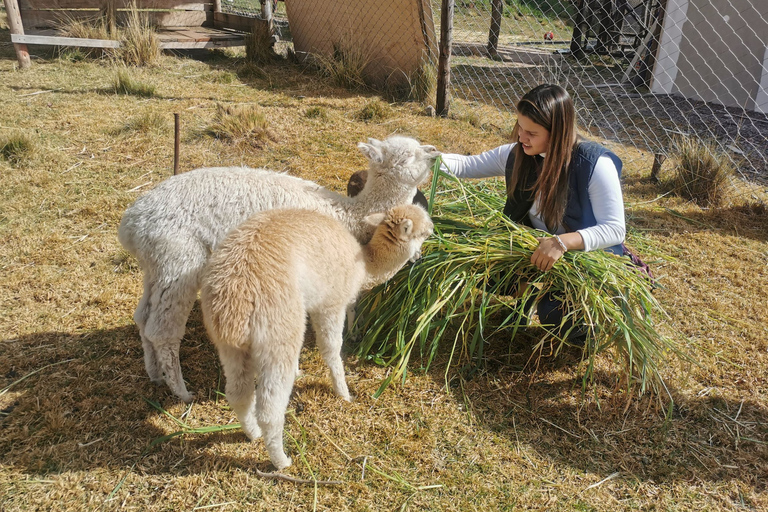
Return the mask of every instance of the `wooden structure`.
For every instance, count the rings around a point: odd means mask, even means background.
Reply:
[[[28,44],[93,47],[120,47],[120,42],[116,40],[103,40],[63,37],[59,29],[67,21],[103,20],[108,26],[113,28],[125,20],[133,3],[148,19],[157,32],[161,49],[185,49],[212,48],[244,45],[244,37],[254,29],[256,23],[269,23],[259,18],[221,12],[221,0],[4,0],[8,15],[12,41],[16,47],[17,57],[22,68],[29,65],[28,53],[22,61]]]
[[[375,0],[286,0],[285,4],[295,52],[301,59],[314,55],[332,58],[337,54],[349,51],[358,52],[366,57],[365,75],[372,83],[381,84],[403,83],[425,63],[436,62],[437,46],[430,0],[393,0],[386,2]]]

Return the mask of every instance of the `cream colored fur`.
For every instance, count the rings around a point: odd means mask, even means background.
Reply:
[[[280,208],[300,208],[330,215],[343,223],[362,244],[369,240],[374,229],[363,220],[367,215],[411,202],[418,187],[425,180],[438,153],[433,146],[426,146],[411,138],[394,136],[382,141],[372,139],[357,146],[369,159],[368,179],[359,196],[352,198],[330,191],[311,181],[267,170],[242,167],[201,168],[171,177],[135,201],[124,213],[117,235],[123,246],[137,258],[144,274],[144,293],[133,316],[143,344],[145,369],[153,382],[165,382],[176,395],[186,402],[193,401],[193,394],[187,391],[179,360],[179,350],[186,323],[199,289],[202,271],[210,255],[228,232],[256,212]]]
[[[203,276],[201,304],[205,326],[218,351],[226,379],[226,396],[249,438],[256,439],[263,433],[271,463],[280,470],[292,463],[283,450],[284,416],[298,368],[298,360],[303,341],[307,314],[315,331],[317,347],[330,370],[334,391],[345,400],[350,400],[340,353],[346,307],[355,300],[361,289],[368,289],[390,278],[411,258],[418,254],[422,243],[432,232],[432,223],[425,211],[418,206],[404,205],[390,209],[387,213],[368,216],[367,220],[377,227],[370,242],[362,247],[343,225],[329,216],[301,210],[273,210],[254,215],[228,235],[210,259]],[[254,375],[257,383],[254,391]]]

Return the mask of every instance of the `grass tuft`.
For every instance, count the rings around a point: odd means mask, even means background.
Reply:
[[[262,111],[253,105],[225,106],[218,103],[213,123],[207,128],[207,133],[214,138],[234,143],[246,140],[253,145],[258,145],[273,138],[266,117]]]
[[[305,112],[305,117],[311,119],[318,119],[324,121],[328,119],[328,115],[327,111],[324,107],[318,106],[314,106],[309,108]]]
[[[125,65],[142,66],[148,66],[156,63],[161,54],[159,40],[148,16],[137,8],[136,1],[129,6],[126,25],[120,32],[120,38],[122,45],[118,52],[119,57]]]
[[[6,137],[0,138],[0,156],[6,160],[13,164],[17,164],[33,155],[35,150],[36,145],[33,139],[26,134],[21,132],[16,132]]]
[[[386,119],[392,117],[393,111],[391,107],[387,104],[378,99],[372,99],[366,103],[357,113],[356,118],[359,120],[369,122],[378,122]]]
[[[258,23],[254,23],[252,31],[245,36],[245,40],[246,60],[254,64],[261,65],[280,59],[280,56],[274,51],[274,39],[272,31],[267,23]]]
[[[167,118],[153,110],[131,118],[118,130],[118,133],[128,133],[132,132],[145,134],[154,133],[161,133],[167,130],[169,125]]]
[[[664,388],[658,365],[670,352],[684,356],[674,341],[657,332],[654,321],[668,317],[652,293],[652,286],[645,277],[628,264],[628,260],[603,251],[569,252],[548,272],[542,274],[529,262],[541,233],[510,222],[503,214],[503,182],[491,180],[463,186],[453,176],[449,187],[437,191],[437,177],[443,172],[435,172],[430,198],[440,193],[440,200],[432,204],[436,235],[425,243],[421,259],[366,295],[359,304],[360,322],[357,326],[363,334],[357,353],[362,357],[394,368],[376,393],[381,393],[393,380],[405,379],[409,360],[414,353],[420,357],[420,367],[429,369],[441,343],[449,343],[451,365],[476,364],[481,360],[488,337],[504,329],[513,335],[526,326],[524,307],[548,292],[562,299],[570,313],[564,320],[587,328],[587,337],[583,352],[583,385],[593,382],[596,356],[608,351],[620,362],[627,386],[637,384],[640,395],[650,389],[658,393]],[[559,330],[543,327],[544,334],[534,349],[541,356],[546,350],[556,355],[568,347],[568,340],[553,334]],[[519,297],[504,297],[500,292],[514,287],[522,290]]]
[[[675,140],[673,152],[674,167],[670,176],[665,181],[667,187],[680,196],[689,200],[702,207],[719,207],[726,203],[731,197],[733,191],[732,186],[732,180],[736,174],[736,169],[731,159],[713,144],[691,137],[680,137]]]
[[[435,65],[426,58],[423,58],[419,67],[410,73],[406,74],[401,71],[393,72],[388,78],[385,84],[385,95],[393,101],[406,101],[427,102],[435,97],[437,84],[437,69]]]
[[[155,86],[147,84],[145,84],[133,79],[127,69],[122,68],[117,70],[113,83],[113,91],[118,94],[138,96],[147,98],[155,95]]]
[[[320,68],[321,74],[331,79],[335,84],[350,90],[359,90],[368,88],[368,83],[365,73],[365,69],[370,62],[370,57],[368,52],[362,47],[338,42],[333,45],[334,49],[332,57],[316,56],[316,60]]]

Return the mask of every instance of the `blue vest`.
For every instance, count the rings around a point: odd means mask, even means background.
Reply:
[[[597,224],[589,197],[588,188],[591,177],[598,159],[603,155],[607,155],[613,160],[620,178],[623,165],[619,157],[602,146],[594,142],[583,141],[578,144],[573,152],[569,168],[569,184],[568,197],[562,223],[568,232],[592,227]],[[534,202],[534,197],[532,187],[536,179],[535,173],[529,173],[533,175],[526,176],[519,180],[516,188],[512,195],[508,195],[505,206],[504,212],[512,221],[526,225],[531,226],[528,214]],[[511,178],[515,157],[514,147],[507,160],[505,171],[505,179],[507,184]],[[622,243],[603,249],[622,256],[623,252]],[[543,159],[537,156],[537,173]]]

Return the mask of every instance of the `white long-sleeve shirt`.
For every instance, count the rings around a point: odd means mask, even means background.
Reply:
[[[610,157],[603,155],[598,159],[588,185],[588,192],[596,222],[595,226],[577,230],[581,235],[584,242],[584,250],[589,251],[613,246],[623,242],[626,234],[623,198],[618,174],[615,164]],[[471,178],[504,177],[506,162],[515,144],[510,143],[476,155],[467,156],[456,154],[442,154],[442,170],[462,179]],[[537,229],[549,231],[539,212],[539,204],[536,200],[529,211],[530,223]],[[566,229],[559,225],[554,234],[564,234]]]

